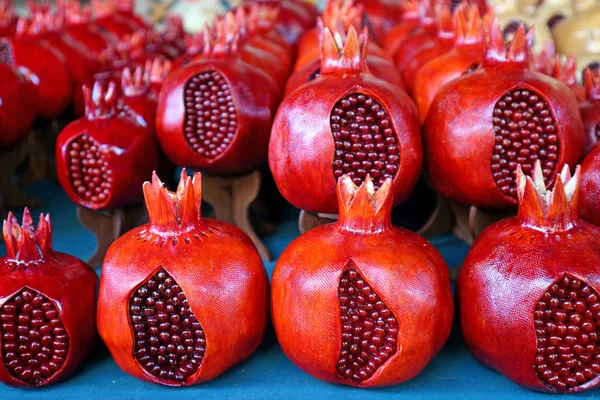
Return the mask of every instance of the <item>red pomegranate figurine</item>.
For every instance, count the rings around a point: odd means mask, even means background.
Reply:
[[[581,166],[581,192],[578,204],[580,217],[585,220],[595,225],[600,226],[600,146],[596,145],[591,151],[584,160]]]
[[[165,80],[160,94],[157,116],[157,132],[164,151],[174,163],[216,173],[239,173],[251,171],[266,162],[271,124],[281,95],[275,83],[266,73],[243,61],[240,57],[237,36],[229,40],[221,34],[215,36],[205,35],[207,41],[203,55],[193,62],[175,70]]]
[[[50,217],[41,215],[36,231],[29,210],[25,208],[22,227],[10,212],[3,226],[7,256],[0,259],[0,316],[1,320],[0,331],[2,342],[0,373],[0,381],[8,385],[18,387],[37,387],[59,382],[67,378],[76,371],[94,346],[96,335],[95,323],[97,276],[93,269],[82,261],[70,255],[53,251]]]
[[[106,90],[100,83],[94,85],[93,91],[84,85],[83,91],[86,103],[86,115],[65,127],[58,137],[56,147],[57,176],[62,187],[73,202],[81,206],[94,210],[109,210],[139,204],[142,200],[141,185],[158,166],[157,146],[154,138],[147,133],[147,129],[128,119],[119,117],[116,112],[117,97],[115,93],[115,86],[112,82]]]
[[[337,43],[329,29],[325,27],[322,44],[322,63],[319,77],[286,97],[278,110],[273,127],[269,150],[269,163],[277,185],[283,196],[296,207],[312,212],[327,213],[337,213],[336,182],[345,173],[359,186],[369,173],[376,187],[380,187],[388,177],[393,179],[391,191],[396,205],[410,194],[420,174],[422,161],[422,152],[418,117],[414,105],[404,91],[371,75],[365,62],[367,37],[366,29],[359,39],[355,29],[351,27],[345,44]]]
[[[521,165],[526,174],[531,174],[536,160],[541,160],[546,184],[551,187],[563,165],[574,165],[582,159],[584,146],[583,128],[575,95],[566,85],[552,78],[531,70],[529,59],[533,32],[526,33],[523,24],[519,27],[508,49],[496,19],[487,34],[485,55],[479,68],[443,86],[434,99],[424,125],[424,137],[426,170],[433,187],[443,195],[457,202],[483,207],[507,208],[516,206],[518,195],[516,177],[517,166]]]
[[[412,232],[391,226],[391,212],[393,199],[391,178],[387,178],[377,192],[368,174],[359,189],[348,175],[341,177],[337,186],[340,214],[338,222],[316,228],[301,236],[291,243],[279,258],[272,277],[272,317],[278,340],[285,354],[302,370],[322,380],[359,387],[387,386],[402,383],[418,375],[441,348],[449,336],[453,315],[453,306],[447,266],[434,247]]]
[[[600,306],[600,278],[597,267],[600,263],[600,250],[597,245],[600,235],[600,229],[578,218],[577,205],[579,194],[580,167],[572,178],[568,166],[564,167],[551,192],[547,189],[541,163],[537,160],[533,178],[527,177],[518,166],[518,185],[519,207],[517,216],[491,225],[476,239],[461,268],[457,285],[458,298],[463,335],[469,350],[481,362],[528,389],[545,392],[580,392],[597,386],[600,381],[600,338],[598,325]]]
[[[250,356],[261,342],[266,326],[268,310],[268,278],[259,256],[251,240],[239,228],[217,221],[203,218],[201,214],[201,185],[199,172],[192,180],[183,170],[177,192],[168,192],[154,174],[152,183],[143,184],[150,222],[127,233],[114,242],[107,253],[102,270],[98,310],[98,330],[119,367],[132,376],[150,382],[172,386],[187,386],[211,380]]]
[[[25,139],[33,124],[35,117],[34,111],[30,105],[31,99],[36,97],[36,90],[32,83],[25,77],[8,65],[4,64],[0,62],[0,149],[6,148]],[[0,59],[3,57],[0,53]]]
[[[459,77],[470,69],[475,69],[480,64],[484,54],[483,49],[483,28],[479,12],[475,9],[468,13],[459,13],[456,17],[454,24],[454,46],[452,50],[428,62],[419,69],[414,78],[413,97],[417,106],[422,122],[426,117],[430,106],[435,96],[442,86]],[[493,18],[492,13],[486,15],[484,24],[490,24]]]
[[[587,67],[584,73],[584,82],[586,90],[586,100],[581,103],[579,107],[583,121],[586,138],[586,153],[590,152],[593,147],[600,141],[600,70],[595,71]]]

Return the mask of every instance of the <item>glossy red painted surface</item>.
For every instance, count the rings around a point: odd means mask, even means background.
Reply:
[[[405,68],[407,68],[409,63],[422,47],[434,39],[437,34],[437,27],[433,19],[429,18],[423,19],[418,27],[410,31],[406,38],[400,43],[397,50],[394,54],[394,61],[398,69],[403,72]]]
[[[391,29],[403,20],[403,13],[404,9],[402,1],[394,0],[360,0],[356,2],[364,5],[364,10],[368,18],[368,23],[374,34],[374,41],[377,43],[381,43]]]
[[[183,171],[177,192],[168,192],[156,176],[143,185],[150,222],[123,235],[109,249],[102,268],[97,321],[100,334],[119,367],[132,376],[149,382],[173,386],[188,386],[211,380],[250,356],[261,342],[266,327],[268,312],[268,278],[259,256],[251,240],[238,228],[218,221],[202,218],[200,173],[192,180]],[[172,335],[165,339],[161,333],[160,346],[148,337],[141,348],[137,321],[133,323],[130,302],[143,286],[150,286],[149,280],[162,268],[185,296],[185,304],[192,314],[181,315],[171,309],[170,324],[184,319],[184,327],[188,326],[185,321],[194,317],[202,328],[203,349],[197,349],[187,354],[201,360],[194,365],[194,372],[185,379],[158,377],[149,372],[138,360],[143,358],[140,349],[154,346],[171,359],[172,350],[166,343],[182,343],[188,346],[185,331],[180,338],[176,332],[169,331]],[[162,305],[147,302],[143,308],[153,312],[156,304],[158,311],[157,318],[161,319]],[[175,303],[159,285],[163,300],[169,304]],[[159,364],[163,370],[170,365],[166,362]],[[157,335],[150,330],[148,336]]]
[[[600,141],[600,72],[591,70],[590,68],[587,68],[584,73],[584,80],[586,91],[586,97],[579,107],[583,121],[586,138],[586,154],[590,152],[593,147]]]
[[[575,165],[583,157],[584,135],[576,98],[570,89],[559,81],[530,70],[528,56],[532,38],[531,32],[526,35],[522,26],[517,33],[517,40],[513,40],[510,49],[506,49],[499,25],[495,23],[487,40],[486,55],[480,68],[443,86],[434,99],[424,125],[424,135],[426,170],[433,187],[445,196],[461,203],[500,208],[513,207],[516,203],[515,181],[517,164],[527,164],[526,173],[532,173],[533,162],[537,159],[543,160],[546,173],[547,184],[551,184],[564,164]],[[506,124],[511,121],[510,130],[517,121],[510,111],[506,114],[501,108],[506,106],[504,99],[516,90],[528,91],[545,111],[543,119],[538,116],[527,122],[527,129],[521,134],[504,138],[496,138],[496,134],[504,134],[501,129],[494,130],[494,124]],[[501,191],[504,184],[510,185],[510,195]],[[544,139],[544,135],[553,136],[554,143]],[[505,169],[509,174],[493,175]],[[548,152],[553,152],[551,158],[545,159]],[[546,126],[553,126],[554,131],[546,130]],[[512,149],[512,141],[520,143]],[[513,114],[516,119],[525,114]],[[524,145],[527,152],[519,151]]]
[[[595,244],[600,237],[600,229],[576,217],[579,185],[579,167],[573,179],[567,169],[556,182],[553,193],[547,193],[543,183],[539,184],[520,174],[519,216],[495,223],[482,232],[473,245],[462,266],[457,284],[457,301],[460,305],[460,315],[463,335],[470,351],[479,361],[528,389],[544,392],[578,392],[596,387],[599,382],[600,364],[598,360],[597,339],[596,310],[600,278],[597,267],[600,262],[600,249]],[[541,167],[536,182],[543,181]]]
[[[22,228],[10,212],[4,223],[4,236],[8,255],[0,259],[0,277],[2,281],[0,292],[0,311],[3,315],[0,340],[2,360],[0,364],[0,382],[16,387],[37,387],[56,383],[65,379],[77,371],[82,362],[94,347],[96,336],[95,324],[97,276],[93,269],[82,261],[70,255],[53,251],[52,246],[50,217],[42,214],[36,230],[29,211],[25,209]],[[32,316],[21,307],[17,307],[15,317],[22,316],[17,320],[10,318],[7,306],[24,290],[35,292],[46,300],[41,309],[47,306],[54,310],[53,315],[40,313],[38,300],[34,299]],[[19,326],[17,341],[28,344],[18,349],[9,339],[8,325]],[[50,363],[60,366],[57,370],[40,374],[40,370],[54,369]],[[37,372],[39,379],[35,379],[36,374],[25,373],[27,369]],[[23,366],[20,370],[11,364],[15,362]],[[65,350],[64,335],[66,335],[68,346]],[[60,330],[48,329],[52,324]],[[27,354],[35,356],[27,362]],[[26,375],[19,375],[20,371]]]
[[[22,75],[8,65],[0,64],[0,148],[6,148],[24,139],[29,132],[33,124],[35,116],[33,108],[29,106],[33,95],[35,99],[36,91],[34,86]]]
[[[410,33],[421,25],[421,19],[424,11],[428,10],[427,1],[422,8],[419,1],[411,0],[402,1],[402,9],[401,20],[390,29],[385,35],[382,40],[382,47],[390,54],[395,54],[401,44],[410,34]]]
[[[405,92],[371,75],[366,69],[364,49],[366,38],[363,34],[360,40],[352,26],[344,49],[339,49],[328,29],[326,31],[320,76],[285,98],[278,111],[273,127],[269,150],[269,163],[277,185],[284,197],[295,206],[311,212],[337,213],[336,186],[333,163],[337,153],[331,122],[332,113],[339,102],[349,96],[359,95],[373,101],[386,120],[385,127],[375,126],[369,129],[393,130],[390,140],[394,142],[394,156],[396,164],[392,169],[393,183],[391,188],[396,205],[408,196],[415,184],[421,169],[422,153],[418,119],[414,105]],[[383,144],[375,158],[392,149]],[[370,136],[366,140],[376,140]]]
[[[93,93],[89,88],[84,88],[86,101],[86,116],[71,123],[59,134],[56,145],[57,175],[61,185],[74,203],[95,210],[109,210],[142,203],[143,197],[141,185],[158,167],[157,143],[147,130],[130,120],[117,116],[115,107],[117,99],[114,84],[110,84],[106,90],[99,83],[94,86]]]
[[[582,171],[581,186],[581,192],[579,200],[579,214],[581,218],[600,227],[600,146],[595,146],[584,160],[581,166]]]
[[[361,387],[375,387],[399,384],[411,379],[420,373],[447,340],[452,325],[453,309],[447,267],[438,252],[422,238],[411,232],[391,226],[392,198],[390,178],[376,193],[369,177],[359,189],[347,175],[338,180],[340,221],[313,229],[292,242],[277,261],[272,280],[272,317],[278,340],[284,352],[293,363],[316,378],[330,382]],[[355,284],[358,288],[348,289],[348,275],[356,275]],[[358,368],[349,365],[354,362],[361,367],[352,380],[347,377]]]

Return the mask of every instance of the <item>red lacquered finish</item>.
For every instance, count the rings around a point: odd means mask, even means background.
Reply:
[[[26,388],[43,386],[59,382],[69,377],[80,367],[82,362],[94,347],[96,335],[95,323],[97,276],[93,269],[82,261],[70,255],[53,251],[50,217],[41,215],[36,230],[27,207],[23,215],[23,222],[21,227],[12,213],[8,214],[3,226],[7,255],[0,259],[0,314],[2,321],[0,325],[0,342],[1,348],[0,381],[10,386]]]
[[[600,381],[600,335],[597,314],[600,309],[600,275],[597,267],[600,263],[600,228],[577,218],[577,203],[579,193],[580,167],[572,178],[567,165],[561,173],[552,191],[547,191],[541,166],[538,161],[533,179],[527,177],[518,169],[519,207],[517,216],[491,225],[478,236],[461,267],[457,284],[457,292],[463,336],[470,351],[479,361],[527,389],[545,392],[579,392],[596,387]]]
[[[443,195],[457,202],[484,207],[506,208],[516,206],[517,200],[516,169],[520,164],[526,174],[532,174],[535,160],[541,160],[546,184],[550,187],[564,164],[574,165],[583,158],[584,142],[583,126],[578,110],[578,104],[574,94],[566,85],[552,78],[529,69],[529,55],[534,31],[526,32],[521,24],[507,50],[498,21],[494,21],[486,40],[486,54],[480,67],[442,87],[433,101],[424,126],[424,140],[426,156],[426,170],[433,187]]]
[[[450,333],[453,315],[453,306],[447,266],[434,247],[412,232],[391,226],[392,197],[390,177],[377,192],[369,176],[358,188],[350,177],[344,175],[337,183],[340,214],[338,222],[316,228],[294,240],[281,255],[274,270],[272,282],[272,317],[278,340],[286,356],[302,370],[325,381],[361,387],[378,387],[402,383],[418,375],[445,343]]]
[[[584,72],[584,82],[586,90],[586,100],[581,103],[579,107],[583,121],[584,129],[586,137],[586,153],[589,153],[594,146],[600,141],[600,71],[587,68]]]
[[[177,69],[168,76],[163,85],[159,99],[157,118],[157,132],[164,151],[175,164],[193,167],[205,171],[220,173],[241,173],[253,170],[266,161],[271,124],[280,96],[279,90],[274,82],[266,73],[243,61],[240,56],[238,43],[235,39],[239,35],[233,35],[231,41],[219,30],[215,38],[207,32],[208,41],[204,53],[193,62]]]
[[[425,4],[423,4],[419,24],[416,28],[410,30],[406,36],[405,39],[400,42],[397,49],[393,55],[394,62],[399,70],[402,72],[407,66],[419,49],[430,41],[434,40],[437,35],[438,25],[437,27],[436,18],[438,17],[437,13]]]
[[[0,149],[6,148],[25,139],[33,124],[35,116],[34,109],[30,106],[32,98],[35,98],[36,94],[35,87],[23,76],[10,66],[5,64],[0,63]]]
[[[402,0],[400,4],[402,8],[401,20],[388,31],[383,40],[382,47],[390,54],[395,54],[402,42],[408,37],[411,32],[420,26],[421,22],[421,18],[426,8],[427,2],[422,3],[417,0]]]
[[[141,203],[143,198],[141,185],[158,166],[157,146],[154,138],[142,127],[131,120],[119,117],[116,112],[117,97],[115,93],[115,85],[111,83],[106,90],[98,82],[91,91],[87,86],[83,88],[86,102],[86,116],[71,123],[59,134],[56,146],[56,165],[59,182],[72,201],[81,206],[94,210],[109,210]]]
[[[471,68],[475,69],[481,62],[484,55],[483,46],[483,28],[479,13],[476,9],[469,13],[460,13],[455,16],[454,29],[454,47],[449,52],[430,61],[423,65],[416,74],[414,79],[413,96],[422,121],[424,121],[435,96],[442,86],[466,73]],[[486,17],[490,23],[493,16],[490,12]]]
[[[395,205],[405,199],[413,189],[421,170],[422,154],[419,124],[416,109],[406,93],[397,87],[374,77],[368,70],[366,59],[367,34],[366,29],[360,39],[352,26],[345,44],[337,43],[329,29],[325,28],[322,46],[322,60],[320,76],[285,98],[279,109],[274,122],[269,149],[269,163],[277,185],[283,196],[296,207],[312,212],[337,213],[336,182],[343,174],[348,174],[358,186],[369,173],[378,188],[389,177],[393,179],[392,190]]]
[[[201,214],[201,185],[199,172],[193,180],[183,171],[177,192],[168,192],[154,174],[152,183],[143,184],[150,222],[127,233],[114,242],[106,254],[101,277],[98,310],[98,331],[119,367],[129,374],[144,381],[171,386],[188,386],[211,380],[250,356],[260,344],[265,331],[268,313],[268,278],[259,255],[249,237],[236,227],[214,220],[204,219]]]
[[[582,175],[581,182],[581,193],[578,204],[579,208],[579,214],[581,218],[600,227],[600,146],[595,146],[584,160],[581,166],[581,171]]]

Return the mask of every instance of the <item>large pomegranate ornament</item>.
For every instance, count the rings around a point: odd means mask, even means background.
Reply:
[[[392,195],[396,204],[408,196],[416,183],[421,170],[422,156],[418,117],[414,105],[405,92],[369,74],[366,62],[366,30],[359,39],[355,29],[351,26],[345,46],[337,42],[327,27],[324,31],[322,45],[322,60],[320,76],[285,98],[276,115],[269,148],[269,163],[277,185],[283,196],[296,207],[312,212],[337,213],[336,182],[345,173],[359,186],[369,173],[376,187],[380,187],[388,177],[392,179]]]
[[[412,93],[422,121],[426,118],[430,106],[437,92],[447,83],[459,77],[470,69],[475,69],[480,64],[484,54],[483,49],[483,27],[478,10],[474,9],[470,12],[457,14],[454,24],[454,46],[450,51],[424,64],[415,75]],[[485,19],[491,22],[492,14],[488,14]]]
[[[2,282],[0,289],[0,341],[1,345],[0,382],[17,387],[37,387],[58,382],[67,378],[75,371],[93,348],[96,335],[95,323],[97,276],[93,269],[80,260],[69,255],[53,251],[52,245],[50,216],[40,215],[37,231],[27,207],[24,212],[22,227],[10,212],[3,226],[7,256],[0,259],[0,278]]]
[[[584,141],[583,128],[575,95],[565,84],[529,69],[529,55],[533,38],[533,32],[526,33],[523,24],[519,27],[508,49],[496,19],[486,35],[486,53],[479,68],[444,85],[434,98],[424,125],[424,138],[427,174],[434,188],[443,195],[455,201],[482,207],[515,207],[518,195],[516,177],[517,166],[521,165],[526,174],[532,174],[535,161],[541,160],[546,185],[551,186],[563,165],[577,163],[583,156]]]
[[[600,381],[600,335],[598,323],[600,319],[600,278],[597,267],[600,263],[600,250],[597,245],[600,235],[600,229],[578,218],[577,205],[579,194],[580,167],[572,178],[568,166],[564,167],[551,192],[547,191],[541,162],[537,161],[532,179],[526,176],[518,165],[518,185],[519,207],[517,216],[491,225],[476,239],[461,268],[457,285],[458,297],[463,335],[469,350],[478,360],[528,389],[546,392],[577,392],[596,387]]]
[[[294,240],[279,258],[272,278],[272,317],[279,342],[285,354],[302,370],[322,380],[362,387],[372,387],[399,384],[418,375],[447,340],[452,325],[453,309],[447,266],[435,248],[413,232],[391,226],[391,212],[393,199],[391,178],[387,178],[378,191],[369,177],[358,188],[350,177],[344,176],[338,181],[339,221],[314,229]]]
[[[581,218],[600,227],[600,146],[596,145],[586,157],[581,166],[581,193],[578,204],[579,208],[579,214]]]
[[[586,154],[600,141],[600,70],[595,71],[590,68],[587,68],[584,73],[584,80],[586,91],[586,100],[581,103],[579,107],[583,121],[584,129],[586,137]]]
[[[275,83],[266,73],[240,59],[237,34],[230,41],[223,35],[206,35],[207,44],[203,55],[193,62],[177,69],[168,76],[163,85],[159,99],[157,118],[157,132],[164,151],[175,164],[188,166],[207,171],[222,173],[240,173],[252,170],[266,161],[271,124],[281,94]]]
[[[83,89],[86,103],[86,116],[66,126],[58,137],[56,147],[56,165],[59,182],[72,201],[81,206],[94,210],[107,210],[138,204],[142,201],[141,185],[158,166],[157,144],[153,136],[144,128],[131,119],[120,117],[116,112],[117,97],[115,93],[115,85],[111,83],[106,90],[101,84],[97,83],[91,91],[86,85]]]
[[[108,250],[102,270],[98,310],[98,330],[119,367],[132,376],[150,382],[173,386],[186,386],[208,381],[249,357],[261,342],[266,326],[268,310],[268,278],[259,256],[251,240],[238,228],[218,221],[201,218],[201,174],[196,174],[193,180],[183,170],[177,192],[168,192],[154,174],[152,182],[143,184],[150,222],[127,233],[116,241]]]

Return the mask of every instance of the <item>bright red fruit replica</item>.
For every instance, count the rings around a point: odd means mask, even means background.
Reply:
[[[95,323],[97,276],[93,269],[79,259],[63,253],[53,252],[52,245],[50,216],[40,215],[37,231],[27,207],[24,212],[22,228],[11,212],[3,226],[7,256],[0,259],[0,278],[2,282],[0,290],[0,329],[1,345],[0,382],[17,387],[37,387],[58,382],[70,376],[93,348],[96,335]]]
[[[464,338],[471,353],[481,362],[528,389],[546,392],[577,392],[593,388],[600,382],[600,293],[600,276],[597,269],[600,264],[600,229],[577,218],[580,172],[579,166],[573,178],[567,165],[556,181],[553,192],[547,191],[541,166],[537,162],[533,179],[518,171],[519,209],[517,216],[491,225],[476,239],[461,268],[457,284],[458,300]]]
[[[428,62],[419,69],[414,78],[413,95],[416,104],[422,121],[426,118],[430,106],[436,94],[443,85],[459,77],[471,68],[475,69],[480,64],[484,54],[483,47],[483,28],[479,12],[475,9],[467,13],[459,13],[455,16],[454,29],[454,46],[452,50],[443,55]],[[492,16],[488,14],[487,18],[491,20]]]
[[[578,203],[579,209],[579,214],[581,218],[600,227],[600,146],[596,145],[586,157],[581,166],[582,171],[581,184],[581,192]]]
[[[440,89],[431,106],[424,127],[426,170],[433,187],[443,195],[457,202],[483,207],[512,208],[517,202],[516,170],[519,164],[527,175],[532,174],[535,161],[541,160],[546,184],[550,187],[564,164],[576,164],[583,156],[584,142],[583,127],[575,95],[565,84],[529,69],[529,58],[533,30],[526,34],[523,25],[519,27],[508,50],[498,22],[494,21],[486,40],[486,53],[480,68],[448,83]]]
[[[143,198],[140,188],[142,184],[158,166],[157,143],[145,128],[128,119],[119,117],[116,112],[117,97],[115,93],[115,86],[111,83],[105,91],[101,84],[96,84],[92,91],[84,86],[83,90],[86,103],[86,116],[71,123],[59,134],[56,146],[56,165],[59,182],[72,201],[81,206],[94,210],[108,210],[141,203]]]
[[[338,181],[339,221],[312,230],[293,241],[281,256],[275,268],[272,281],[272,315],[277,337],[285,354],[302,370],[322,380],[362,387],[373,387],[400,384],[418,375],[447,340],[452,325],[453,309],[447,266],[434,247],[412,232],[391,225],[392,194],[390,177],[377,191],[368,175],[359,189],[350,177],[344,176]]]
[[[250,171],[264,163],[267,157],[269,135],[272,122],[280,96],[280,92],[273,80],[264,72],[242,60],[238,52],[238,43],[235,39],[229,40],[221,33],[217,37],[207,36],[207,45],[204,53],[193,62],[177,69],[165,80],[159,99],[157,118],[157,132],[164,151],[175,164],[197,168],[203,171],[222,173],[240,173]]]
[[[418,116],[414,105],[405,92],[371,75],[365,62],[367,37],[365,32],[360,38],[351,26],[344,48],[340,47],[327,27],[324,32],[322,46],[322,62],[320,76],[285,98],[278,111],[273,127],[269,150],[269,163],[277,185],[283,196],[296,207],[312,212],[337,213],[336,180],[347,173],[358,186],[370,174],[377,188],[389,177],[393,179],[391,190],[395,203],[399,203],[411,193],[421,171],[422,153]]]
[[[0,148],[5,148],[24,139],[29,132],[33,124],[35,116],[34,111],[30,105],[31,99],[35,97],[35,88],[32,83],[8,65],[0,63]]]
[[[600,71],[587,68],[584,72],[584,80],[586,91],[586,100],[579,105],[580,110],[583,121],[584,129],[586,137],[586,153],[590,152],[593,147],[600,141]]]
[[[177,192],[168,192],[154,174],[152,184],[145,182],[144,189],[150,222],[127,233],[114,242],[107,253],[102,270],[98,310],[98,330],[119,367],[132,376],[150,382],[173,386],[187,386],[211,380],[250,356],[261,342],[266,326],[268,310],[268,278],[259,256],[251,240],[238,228],[218,221],[202,218],[200,173],[192,179],[183,171]]]

